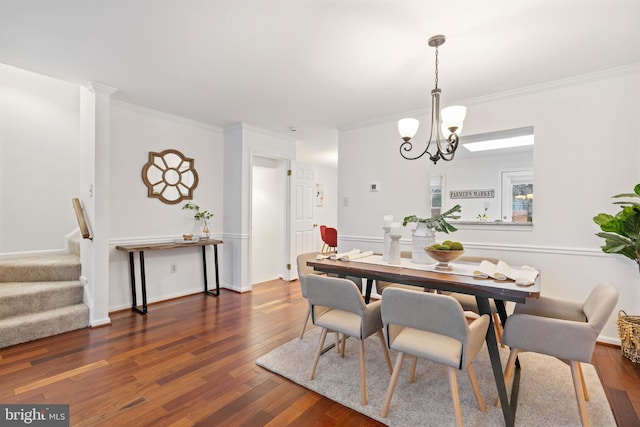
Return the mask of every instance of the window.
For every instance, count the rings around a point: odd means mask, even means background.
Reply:
[[[534,198],[533,185],[533,170],[522,171],[502,172],[502,222],[533,223],[533,202]]]

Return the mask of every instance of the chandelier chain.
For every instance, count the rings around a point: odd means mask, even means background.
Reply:
[[[439,63],[438,52],[438,48],[436,45],[435,50],[435,89],[438,89],[438,67]]]

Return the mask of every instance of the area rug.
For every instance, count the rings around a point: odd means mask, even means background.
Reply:
[[[307,380],[320,332],[319,328],[313,328],[307,332],[302,340],[297,338],[279,347],[259,358],[255,363],[265,368],[328,398],[390,426],[437,426],[450,425],[454,422],[446,367],[419,359],[415,382],[411,385],[407,378],[411,359],[405,358],[401,374],[392,401],[388,417],[382,419],[380,412],[390,377],[385,364],[379,339],[375,335],[365,340],[365,357],[368,405],[360,405],[358,342],[354,339],[348,339],[343,359],[334,348],[321,356],[314,380]],[[554,358],[533,353],[524,353],[519,356],[522,368],[515,426],[577,426],[581,425],[569,366]],[[479,352],[473,365],[488,412],[482,412],[478,409],[467,373],[458,371],[458,382],[463,424],[470,426],[504,426],[502,410],[494,406],[497,396],[497,392],[486,347]],[[590,400],[587,404],[591,424],[595,426],[616,426],[615,420],[594,367],[589,364],[582,364]],[[508,352],[506,348],[500,350],[502,362],[506,363]],[[328,334],[327,343],[333,342],[333,334]],[[393,365],[397,353],[390,352]]]

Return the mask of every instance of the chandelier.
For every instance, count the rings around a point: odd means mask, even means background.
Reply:
[[[438,49],[445,41],[445,35],[435,35],[428,40],[428,45],[435,48],[435,87],[431,92],[432,99],[431,112],[431,129],[426,148],[423,152],[414,157],[408,155],[413,147],[411,140],[418,130],[419,120],[412,118],[405,118],[398,121],[398,128],[400,135],[404,141],[400,146],[400,155],[407,160],[414,160],[428,154],[431,161],[435,164],[441,159],[448,161],[453,160],[459,141],[459,136],[462,129],[462,124],[466,114],[466,107],[460,106],[451,106],[440,111],[440,99],[441,91],[438,87]],[[433,142],[437,151],[432,154],[429,150]]]

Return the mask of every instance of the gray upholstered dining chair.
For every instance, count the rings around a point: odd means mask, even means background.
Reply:
[[[308,253],[299,254],[296,259],[297,263],[297,268],[301,291],[302,296],[306,299],[307,297],[307,292],[306,277],[309,275],[325,275],[325,273],[319,272],[314,270],[313,267],[308,266],[306,262],[315,260],[317,255],[324,255],[320,252],[310,252]],[[306,317],[299,338],[303,339],[309,319],[311,315],[311,306],[309,306]],[[354,277],[346,277],[350,280],[355,283],[358,288],[362,289],[362,279]]]
[[[483,345],[489,324],[489,315],[483,315],[468,324],[461,306],[452,296],[393,288],[386,288],[382,296],[382,316],[388,347],[399,352],[394,367],[381,412],[383,418],[388,415],[392,398],[399,376],[405,354],[416,356],[412,363],[409,378],[410,383],[414,381],[417,358],[424,358],[448,367],[449,382],[455,422],[457,426],[462,426],[462,420],[457,381],[457,370],[467,370],[479,408],[483,413],[486,409],[472,365],[473,360]]]
[[[618,300],[618,292],[612,285],[600,284],[591,291],[584,303],[544,297],[529,300],[525,303],[516,305],[514,312],[507,320],[503,335],[503,342],[511,348],[504,375],[507,386],[512,376],[517,356],[521,352],[530,351],[555,357],[566,362],[570,365],[582,426],[590,425],[585,401],[589,398],[580,363],[590,363],[597,339],[615,307]]]
[[[310,305],[313,325],[323,327],[309,376],[309,380],[313,379],[328,331],[334,331],[359,340],[360,376],[360,390],[362,406],[367,404],[365,358],[364,340],[374,334],[378,334],[389,372],[391,373],[391,363],[382,331],[382,322],[380,312],[380,300],[366,305],[361,292],[353,282],[347,279],[314,275],[310,275],[306,278],[308,299]],[[344,356],[345,341],[342,340],[340,353]]]
[[[479,310],[475,296],[463,293],[447,292],[441,292],[447,295],[451,296],[459,302],[464,311],[479,314]],[[498,313],[495,303],[493,299],[489,299],[489,303],[493,319],[493,321],[497,339],[501,346],[504,347],[501,338],[503,331],[503,326]],[[455,261],[474,263],[479,263],[484,260],[497,264],[500,261],[496,258],[484,257],[462,256]]]
[[[302,296],[306,299],[307,297],[307,290],[306,279],[308,275],[315,274],[322,274],[324,273],[317,272],[311,267],[307,265],[307,262],[316,259],[316,256],[321,252],[310,252],[298,255],[296,259],[297,263],[297,268],[301,291]],[[311,313],[311,306],[309,305],[306,317],[299,338],[303,339],[304,335]]]

